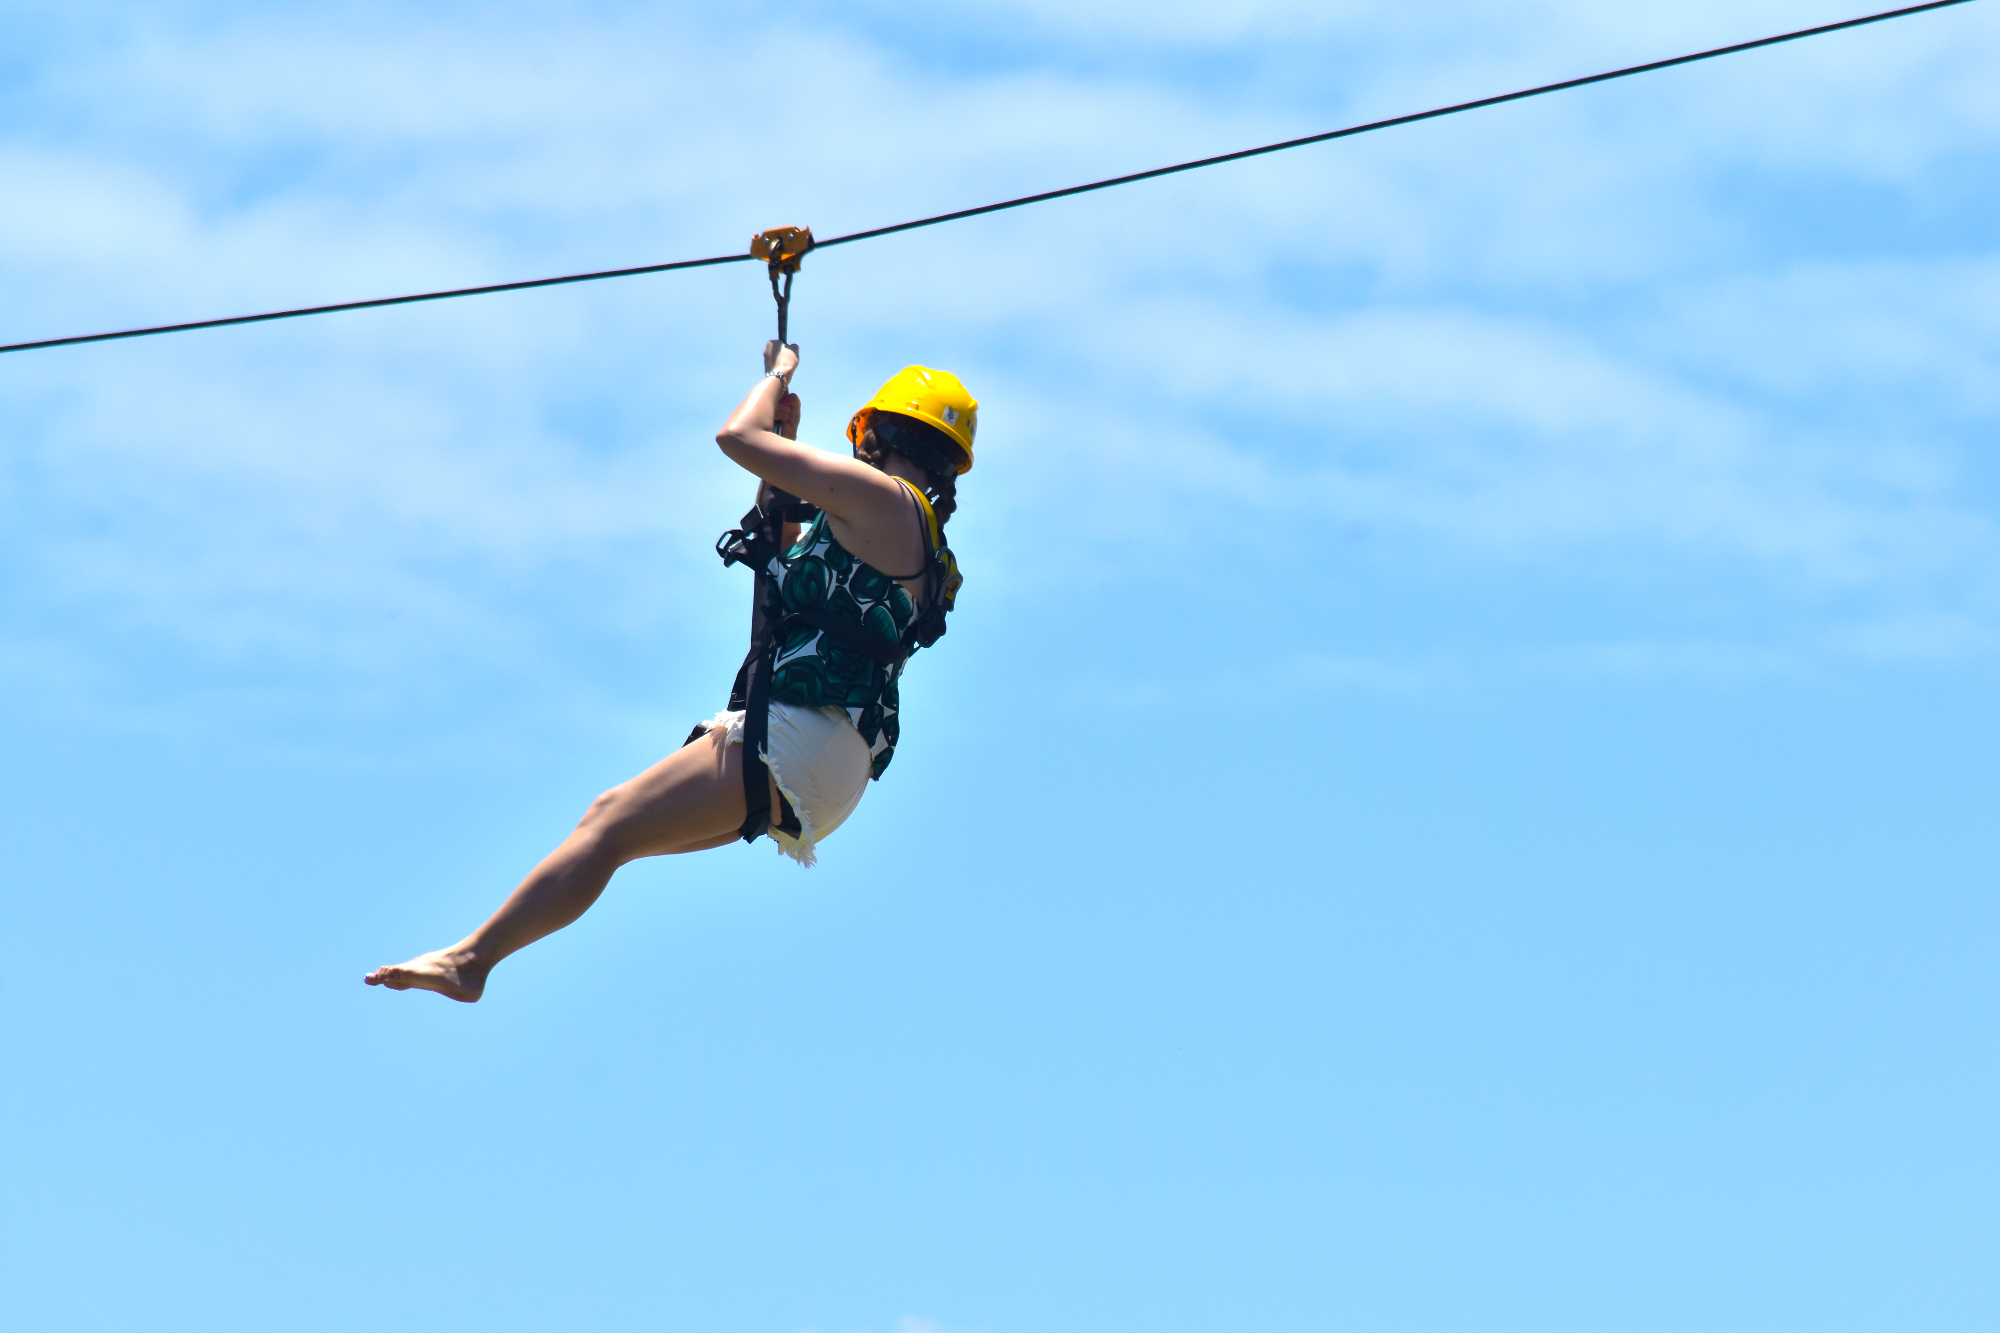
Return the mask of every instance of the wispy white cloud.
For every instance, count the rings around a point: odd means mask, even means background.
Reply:
[[[1663,568],[1809,604],[1837,593],[1854,603],[1800,652],[1970,651],[1991,638],[1996,550],[1984,445],[2000,412],[2000,267],[1964,227],[1942,242],[1821,245],[1760,192],[1787,174],[1917,215],[1963,204],[1964,162],[1991,159],[2000,97],[1966,49],[1993,21],[1970,11],[1834,43],[1215,172],[819,257],[801,285],[809,435],[834,442],[846,407],[903,360],[950,360],[989,402],[961,530],[985,556],[981,587],[1124,578],[1109,543],[1140,534],[1229,551],[1247,525],[1324,520],[1474,567]],[[1476,6],[1022,6],[1005,59],[947,62],[885,21],[811,15],[775,49],[760,21],[718,10],[393,15],[374,9],[163,12],[50,43],[15,86],[0,149],[0,247],[11,337],[733,249],[752,225],[797,218],[831,232],[1274,136],[1840,14],[1822,5],[1483,8]],[[741,482],[707,444],[770,318],[749,268],[0,361],[1,497],[18,600],[78,624],[149,628],[219,652],[390,666],[474,640],[533,662],[549,624],[630,627],[661,607],[662,570],[741,509]]]

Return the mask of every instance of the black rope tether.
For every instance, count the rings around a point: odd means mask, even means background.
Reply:
[[[1911,6],[1404,115],[1266,145],[849,234],[816,243],[819,248],[878,237],[1432,119],[1873,24],[1967,3],[1971,0],[1930,0]],[[768,255],[753,252],[431,292],[0,345],[0,353],[33,350],[535,288],[742,262]],[[792,254],[784,290],[779,290],[777,267],[773,269],[773,287],[779,310],[780,338],[784,337],[790,273],[796,272],[802,249]]]
[[[752,237],[749,257],[765,260],[777,311],[778,343],[783,346],[788,343],[788,311],[793,280],[800,269],[802,258],[815,244],[810,228],[788,227],[769,229]]]

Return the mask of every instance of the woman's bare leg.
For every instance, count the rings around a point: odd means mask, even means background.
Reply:
[[[718,727],[596,799],[573,832],[521,882],[488,921],[457,944],[369,974],[365,982],[395,989],[426,989],[469,1003],[479,999],[490,971],[502,958],[575,921],[595,902],[618,867],[640,857],[704,850],[734,841],[745,816],[741,769],[743,746],[723,744],[724,731]]]

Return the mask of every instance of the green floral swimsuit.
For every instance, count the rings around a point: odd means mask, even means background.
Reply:
[[[771,683],[771,700],[804,707],[843,707],[871,750],[871,778],[880,778],[891,761],[899,736],[899,679],[903,663],[888,666],[840,646],[816,628],[794,621],[779,643]],[[894,646],[917,613],[910,597],[895,579],[855,557],[834,538],[827,515],[823,511],[807,525],[792,548],[773,558],[767,571],[776,584],[779,618],[788,612],[819,611],[856,624]],[[911,487],[934,543],[941,536],[930,504]]]

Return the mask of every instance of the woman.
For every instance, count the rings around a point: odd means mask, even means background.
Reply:
[[[784,852],[810,866],[817,845],[853,812],[868,781],[886,769],[897,739],[897,682],[908,653],[938,637],[959,580],[941,529],[955,508],[955,478],[971,468],[977,404],[951,375],[910,366],[850,421],[851,461],[795,442],[800,400],[788,392],[799,349],[773,342],[765,347],[766,372],[715,438],[726,455],[761,479],[758,504],[741,531],[726,535],[725,559],[752,564],[759,593],[752,648],[728,710],[699,727],[682,748],[594,801],[575,830],[531,873],[488,920],[458,944],[370,973],[367,984],[430,990],[467,1003],[479,999],[492,968],[504,957],[576,920],[598,898],[618,866],[642,857],[703,850],[768,833]]]

